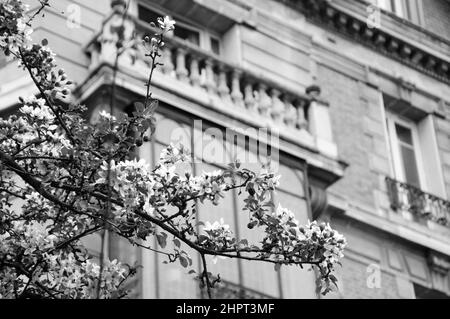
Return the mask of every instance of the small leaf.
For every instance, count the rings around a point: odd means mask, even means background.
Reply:
[[[174,241],[173,242],[176,247],[180,248],[181,244],[180,240],[176,238],[172,240]]]
[[[167,235],[168,234],[162,233],[161,234],[157,234],[156,236],[158,244],[163,248],[165,248],[167,243],[166,241]]]
[[[246,239],[242,239],[239,243],[239,244],[244,246],[248,246],[248,240]]]
[[[135,105],[136,110],[139,114],[143,112],[144,110],[144,104],[140,102],[136,102]]]
[[[186,258],[182,256],[179,256],[179,260],[181,265],[185,268],[189,267],[188,266],[188,262]]]
[[[274,267],[274,270],[278,272],[281,268],[281,264],[280,263],[276,263]]]
[[[190,274],[195,274],[196,272],[196,271],[192,269],[187,273]]]

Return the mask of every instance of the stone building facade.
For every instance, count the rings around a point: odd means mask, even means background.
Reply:
[[[247,154],[251,160],[243,162],[254,169],[263,163],[253,146],[264,147],[277,156],[282,177],[280,189],[274,199],[293,210],[301,222],[313,219],[328,221],[348,238],[349,242],[342,268],[338,272],[340,289],[326,298],[448,298],[450,294],[450,168],[450,2],[446,0],[316,0],[131,0],[124,16],[125,0],[57,0],[36,23],[34,39],[47,38],[60,64],[77,84],[73,99],[88,104],[92,118],[108,104],[116,52],[115,43],[120,33],[130,43],[152,33],[149,22],[161,15],[171,15],[177,22],[176,32],[168,38],[161,60],[165,64],[156,70],[153,85],[154,97],[160,100],[157,129],[153,140],[144,144],[136,155],[154,164],[161,149],[170,142],[180,142],[191,147],[196,161],[187,169],[197,173],[221,168],[237,154]],[[316,298],[315,272],[284,267],[276,273],[270,265],[220,259],[210,271],[221,274],[225,284],[220,296],[236,293],[241,297]],[[111,237],[108,249],[110,258],[119,257],[145,266],[133,284],[134,296],[146,298],[189,298],[203,296],[196,283],[179,265],[163,265],[161,257],[149,252],[128,248],[124,242]],[[149,64],[140,48],[130,44],[118,60],[115,103],[117,111],[129,112],[132,105],[146,93],[143,83],[148,75]],[[10,61],[2,59],[0,73],[0,110],[4,115],[13,112],[18,95],[35,94],[31,81]],[[246,236],[247,215],[242,212],[238,193],[232,193],[217,207],[203,206],[199,212],[200,217],[219,216],[232,224],[238,236]],[[94,253],[100,249],[94,237],[88,244]],[[269,128],[274,134],[265,137],[260,128]]]

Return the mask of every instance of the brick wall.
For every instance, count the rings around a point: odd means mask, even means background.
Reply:
[[[349,164],[344,177],[330,188],[331,190],[365,204],[373,207],[374,203],[372,190],[377,187],[377,176],[369,168],[371,164],[386,167],[386,162],[382,159],[375,157],[370,154],[375,147],[372,137],[365,132],[369,129],[376,130],[381,130],[380,117],[376,112],[380,110],[374,106],[374,96],[371,100],[363,98],[362,87],[358,82],[346,76],[322,66],[318,67],[318,82],[322,89],[322,96],[330,102],[330,112],[333,134],[339,150],[339,156]]]
[[[380,287],[374,287],[370,288],[367,284],[368,277],[371,273],[367,271],[369,265],[363,262],[354,260],[349,258],[345,258],[342,263],[343,265],[341,277],[341,293],[343,298],[350,299],[394,299],[399,298],[395,276],[382,271],[380,279]]]
[[[423,0],[423,7],[425,23],[425,28],[449,40],[450,40],[450,20],[449,16],[450,12],[450,1],[446,0]]]

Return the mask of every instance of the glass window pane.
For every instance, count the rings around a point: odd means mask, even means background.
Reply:
[[[395,125],[398,139],[402,142],[412,146],[413,144],[412,137],[412,133],[410,129],[405,127],[398,124]]]
[[[219,55],[220,53],[220,45],[219,40],[215,38],[211,38],[211,50],[214,54]]]
[[[174,31],[174,35],[179,38],[183,39],[195,45],[199,46],[200,44],[200,36],[199,32],[189,29],[179,25],[177,25]]]
[[[405,175],[405,181],[409,184],[418,187],[420,187],[420,182],[418,172],[417,164],[415,155],[414,150],[406,146],[401,146],[400,144],[400,149],[403,162],[404,169]]]
[[[138,7],[138,18],[143,21],[144,21],[149,23],[154,22],[156,25],[158,17],[160,17],[163,15],[151,10],[144,6],[140,5]]]

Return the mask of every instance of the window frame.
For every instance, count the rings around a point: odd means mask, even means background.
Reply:
[[[136,1],[136,16],[139,17],[139,6],[142,6],[149,10],[154,12],[162,16],[166,16],[167,15],[176,20],[176,27],[177,25],[189,30],[199,33],[199,43],[198,48],[207,51],[212,54],[219,56],[221,55],[223,51],[221,38],[220,34],[215,33],[211,32],[207,29],[191,21],[186,21],[187,19],[166,9],[160,7],[156,5],[152,5],[143,1]],[[219,54],[212,52],[211,41],[213,39],[217,40],[219,44]],[[175,36],[173,30],[168,35],[179,39],[181,39]],[[193,45],[198,46],[192,43],[190,43]]]
[[[411,130],[413,148],[417,167],[417,171],[420,185],[420,189],[424,191],[428,190],[424,168],[424,163],[421,150],[421,146],[417,124],[414,121],[403,118],[393,113],[387,112],[386,115],[388,137],[390,144],[390,150],[393,167],[394,178],[407,184],[404,164],[400,149],[400,141],[397,135],[396,128],[396,124],[400,125]]]
[[[401,18],[409,21],[420,26],[424,26],[423,9],[423,5],[422,0],[375,0],[376,5],[381,9],[392,13]]]

